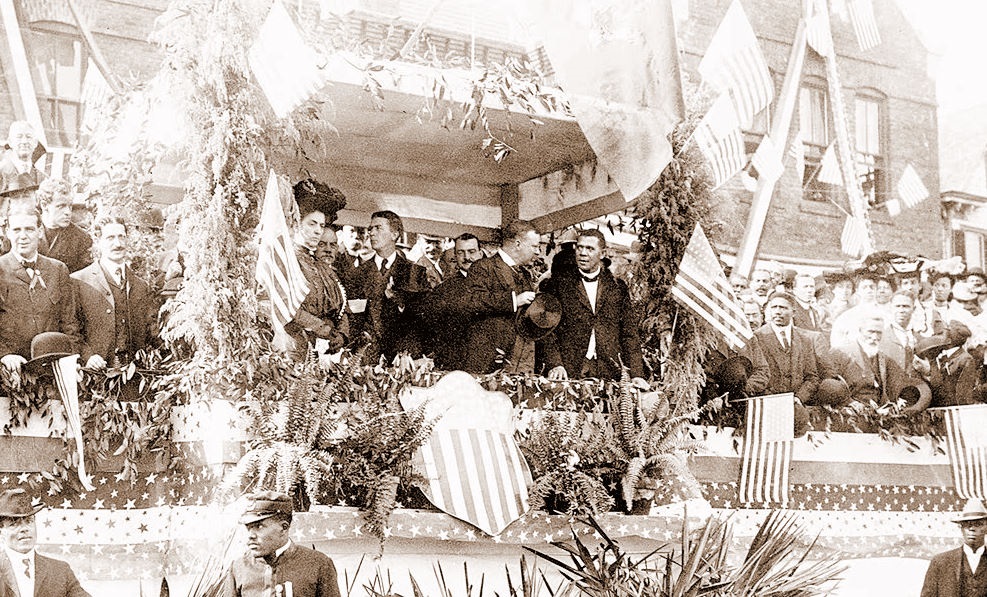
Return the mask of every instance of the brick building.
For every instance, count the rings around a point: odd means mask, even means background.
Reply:
[[[872,208],[870,212],[876,248],[939,258],[943,250],[943,224],[937,199],[939,186],[937,108],[934,81],[927,72],[928,51],[892,0],[874,0],[875,14],[883,43],[868,51],[860,51],[850,23],[833,14],[832,28],[851,140],[859,157],[858,172],[865,174],[864,189]],[[790,262],[825,265],[844,261],[839,240],[849,206],[844,189],[818,182],[815,177],[824,150],[834,138],[833,120],[824,60],[811,50],[807,51],[789,142],[800,128],[807,148],[805,178],[800,181],[791,155],[785,155],[785,171],[776,187],[760,244],[759,258],[776,258]],[[777,86],[775,101],[745,134],[748,153],[752,153],[769,126],[771,113],[776,109],[800,13],[800,3],[771,0],[741,0]],[[688,80],[699,83],[697,66],[731,0],[691,0],[679,33],[684,71]],[[724,229],[717,242],[725,253],[735,252],[743,234],[753,195],[736,176],[721,187],[716,213]],[[896,195],[895,186],[907,164],[913,164],[932,197],[892,219],[883,204]]]
[[[949,255],[960,255],[969,266],[987,267],[987,162],[987,105],[981,105],[943,114],[941,124],[941,148],[940,157],[942,164],[941,200],[947,223],[946,250]]]

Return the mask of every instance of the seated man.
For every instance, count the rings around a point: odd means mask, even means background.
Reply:
[[[851,343],[858,330],[863,318],[872,316],[875,312],[883,316],[884,312],[877,309],[877,286],[879,277],[876,273],[865,270],[856,274],[854,278],[854,296],[857,301],[856,305],[845,310],[833,320],[830,336],[830,347],[836,347]]]
[[[880,406],[909,396],[908,392],[902,393],[905,389],[913,385],[897,362],[879,351],[885,327],[884,317],[875,306],[872,314],[862,316],[854,339],[834,347],[830,356],[830,363],[826,372],[827,377],[838,377],[844,380],[849,387],[850,394],[849,400],[866,404],[873,401]],[[914,396],[912,400],[917,400],[919,396]]]
[[[39,249],[40,254],[65,263],[71,273],[78,271],[92,263],[92,240],[88,234],[72,222],[72,204],[71,189],[65,180],[51,178],[43,181],[36,192],[36,196],[42,215],[43,224]]]
[[[910,327],[916,302],[912,294],[908,291],[898,290],[892,296],[890,301],[891,317],[885,328],[880,345],[880,351],[893,360],[907,373],[911,371],[914,351],[918,336]]]

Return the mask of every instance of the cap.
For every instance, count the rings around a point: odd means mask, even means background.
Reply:
[[[240,524],[248,524],[269,518],[276,515],[283,514],[291,515],[293,511],[291,498],[285,494],[271,491],[263,491],[247,495],[248,504],[247,508],[239,520]]]

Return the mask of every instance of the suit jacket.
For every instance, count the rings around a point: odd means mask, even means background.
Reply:
[[[89,593],[83,589],[68,563],[60,560],[44,556],[35,552],[35,588],[33,597],[91,597]],[[0,597],[21,597],[13,571],[5,550],[0,550]]]
[[[433,351],[435,360],[440,369],[449,370],[461,368],[463,355],[467,352],[467,336],[470,320],[470,311],[467,299],[469,285],[467,277],[457,271],[426,295],[420,305],[420,315],[423,345]]]
[[[80,340],[79,325],[76,317],[75,292],[67,267],[61,262],[39,255],[36,259],[40,277],[36,277],[33,286],[28,272],[11,252],[0,256],[0,355],[17,354],[29,359],[31,339],[41,332],[52,331],[68,334],[78,346]]]
[[[94,354],[98,354],[111,364],[116,349],[115,316],[116,305],[110,282],[100,263],[96,262],[71,275],[75,287],[77,310],[81,338],[80,351],[83,363]],[[148,284],[127,267],[125,272],[131,317],[128,322],[133,352],[147,346],[157,335],[157,301]]]
[[[60,229],[45,229],[40,242],[38,250],[40,254],[64,262],[69,269],[70,273],[76,272],[93,263],[92,250],[92,239],[87,233],[71,222],[67,227]]]
[[[366,309],[362,317],[355,317],[351,324],[354,336],[362,332],[368,334],[371,342],[370,357],[375,361],[379,353],[390,360],[399,351],[417,352],[420,346],[418,330],[414,317],[418,303],[429,289],[424,269],[410,262],[399,250],[392,265],[382,272],[378,270],[374,258],[362,263],[357,267],[358,288],[352,298],[367,299]],[[395,296],[388,298],[385,293],[389,285]]]
[[[247,555],[234,561],[217,594],[221,597],[267,597],[274,594],[273,588],[291,581],[293,597],[340,597],[337,576],[333,561],[322,552],[292,543],[270,566],[264,560]],[[266,586],[266,571],[271,570],[270,579],[271,587]]]
[[[19,169],[11,159],[10,150],[3,152],[2,160],[0,158],[0,191],[5,190],[9,182],[19,174]],[[44,173],[32,165],[30,172],[33,176],[35,184],[39,184],[47,177]]]
[[[801,329],[815,331],[820,331],[828,329],[828,323],[825,311],[816,307],[806,308],[796,301],[793,306],[793,325]],[[811,308],[814,313],[809,313]]]
[[[517,336],[513,295],[532,290],[531,280],[523,270],[519,271],[509,266],[498,254],[480,259],[470,267],[468,279],[468,300],[472,318],[468,333],[468,350],[465,361],[465,370],[474,373],[489,373],[500,367],[499,355],[511,356]]]
[[[862,351],[856,342],[835,347],[831,354],[831,375],[839,375],[846,381],[850,389],[851,399],[866,403],[872,400],[880,405],[897,399],[902,389],[911,383],[900,366],[892,359],[880,352],[877,355],[877,371],[869,358]]]
[[[961,347],[947,357],[942,355],[937,359],[930,362],[929,384],[932,391],[932,407],[939,407],[972,404],[976,403],[975,389],[979,382],[980,372],[978,365],[966,349]]]
[[[920,597],[962,597],[960,590],[961,585],[960,578],[964,566],[968,566],[962,547],[961,547],[935,555],[932,559],[926,573]],[[983,581],[983,577],[987,576],[987,562],[983,558],[977,568],[976,577]]]
[[[771,325],[765,324],[755,331],[755,336],[769,366],[769,379],[764,391],[767,394],[794,392],[796,397],[804,403],[811,403],[819,384],[818,364],[812,339],[802,329],[792,326],[791,345],[787,353],[782,347]]]
[[[619,379],[621,375],[621,364],[627,367],[631,377],[644,377],[644,370],[638,326],[639,320],[630,299],[626,284],[612,275],[606,268],[602,268],[597,285],[596,310],[593,310],[582,279],[579,275],[562,276],[546,285],[558,298],[562,306],[562,316],[558,325],[543,341],[545,363],[549,370],[557,366],[563,366],[570,377],[579,377],[592,334],[595,330],[597,360],[602,371],[611,379]]]
[[[897,363],[906,373],[912,371],[912,358],[914,355],[914,343],[917,339],[911,330],[906,330],[906,333],[912,336],[912,347],[902,341],[889,322],[885,327],[879,347],[880,352],[886,355]]]

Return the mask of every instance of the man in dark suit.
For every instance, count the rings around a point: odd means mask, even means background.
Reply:
[[[811,404],[819,383],[818,365],[812,340],[804,331],[793,325],[792,318],[794,299],[789,293],[776,292],[770,295],[765,305],[765,312],[767,323],[755,331],[755,337],[768,362],[769,372],[769,380],[763,392],[769,394],[793,392],[801,402]]]
[[[334,562],[322,552],[296,544],[289,539],[292,517],[292,502],[287,495],[264,490],[248,496],[249,506],[239,522],[246,527],[248,553],[233,562],[217,594],[221,597],[256,597],[278,595],[292,595],[296,597],[341,597]]]
[[[129,363],[135,352],[147,346],[156,335],[157,321],[157,304],[148,284],[127,267],[128,247],[128,228],[124,220],[118,217],[103,217],[95,224],[100,260],[72,275],[75,286],[81,338],[80,355],[88,368],[101,368],[109,365],[116,366]]]
[[[473,319],[468,330],[468,349],[465,360],[465,370],[474,373],[488,373],[506,365],[514,371],[533,371],[533,350],[528,350],[527,341],[516,333],[515,320],[518,310],[534,301],[535,294],[529,274],[522,268],[536,257],[540,249],[540,236],[530,223],[516,219],[503,228],[501,246],[494,255],[479,260],[471,266],[468,278],[468,299]],[[516,360],[517,355],[530,353],[532,358],[523,362]]]
[[[577,275],[562,275],[546,284],[547,289],[558,297],[562,307],[562,314],[558,327],[543,340],[545,360],[549,379],[558,380],[589,377],[605,379],[621,379],[622,367],[626,367],[635,384],[646,389],[637,315],[624,282],[615,278],[601,263],[607,245],[604,235],[597,229],[586,229],[577,233],[575,251],[576,255]]]
[[[793,307],[793,324],[800,329],[819,332],[827,328],[827,323],[824,319],[824,311],[818,308],[815,303],[816,282],[814,278],[806,274],[799,274],[794,277],[792,293],[795,299]]]
[[[861,314],[859,321],[859,328],[850,341],[834,347],[830,355],[830,360],[827,366],[827,377],[841,377],[850,388],[850,400],[866,404],[872,401],[880,405],[898,400],[905,388],[913,385],[895,360],[880,352],[880,345],[884,334],[885,322],[883,314],[875,309],[871,315]]]
[[[38,142],[37,136],[31,124],[26,121],[13,121],[9,128],[6,144],[7,150],[0,161],[0,190],[7,190],[9,182],[21,175],[27,175],[35,186],[44,180],[45,174],[36,168],[35,164],[45,152]]]
[[[40,254],[64,262],[71,273],[81,270],[93,262],[92,251],[93,242],[89,235],[71,221],[73,207],[70,186],[65,180],[58,178],[48,178],[41,183],[36,193],[37,201],[42,213],[43,224],[39,249]]]
[[[40,216],[33,202],[19,202],[8,205],[7,235],[13,249],[0,257],[0,356],[0,362],[16,376],[20,374],[20,368],[30,356],[31,340],[41,332],[61,332],[71,337],[74,343],[79,341],[79,326],[77,321],[74,291],[67,267],[61,262],[39,255],[37,250],[40,237]]]
[[[932,558],[926,573],[920,597],[959,597],[987,595],[987,563],[984,559],[985,547],[985,535],[987,535],[987,510],[979,499],[970,499],[966,504],[961,514],[953,521],[959,525],[964,541],[962,546],[936,555]]]
[[[429,289],[426,272],[422,267],[412,263],[397,248],[397,242],[404,233],[403,224],[399,216],[392,211],[380,211],[372,214],[368,233],[371,246],[375,252],[373,258],[361,263],[357,269],[356,287],[350,298],[366,300],[364,314],[356,316],[354,336],[362,332],[369,341],[367,356],[373,361],[382,355],[390,361],[398,352],[405,351],[414,354],[420,352],[419,334],[413,317],[419,300]]]
[[[423,346],[426,352],[432,352],[438,367],[444,370],[458,369],[462,367],[462,359],[467,350],[467,335],[470,319],[470,310],[467,298],[468,283],[467,278],[469,270],[474,262],[482,257],[477,237],[470,233],[464,233],[455,239],[456,269],[448,275],[444,281],[430,292],[421,302],[421,326]]]
[[[44,505],[32,506],[31,498],[24,489],[10,489],[0,494],[0,569],[0,597],[36,596],[51,597],[89,597],[89,593],[83,589],[69,565],[64,561],[44,556],[36,552],[37,534],[36,513],[43,509]]]

